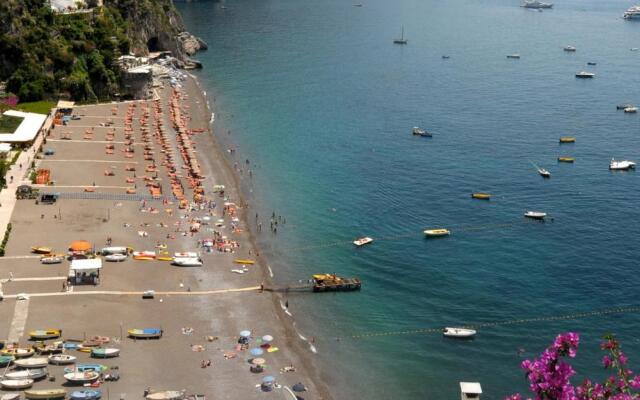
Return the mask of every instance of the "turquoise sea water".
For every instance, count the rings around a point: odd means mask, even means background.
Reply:
[[[198,55],[206,68],[197,74],[210,95],[216,116],[215,133],[226,146],[237,146],[237,162],[250,158],[255,174],[251,186],[264,226],[260,239],[279,283],[290,283],[321,271],[363,278],[361,293],[289,296],[290,308],[302,333],[314,337],[320,354],[313,356],[336,398],[457,399],[459,380],[481,381],[487,399],[495,399],[527,388],[518,363],[539,353],[559,331],[579,331],[583,339],[576,363],[580,376],[600,376],[598,339],[607,332],[616,333],[631,356],[631,367],[640,367],[639,315],[627,314],[481,328],[474,342],[445,341],[439,333],[382,336],[354,339],[345,336],[568,314],[637,304],[639,240],[638,172],[609,173],[610,157],[640,161],[640,115],[626,115],[614,107],[622,102],[640,103],[640,51],[640,24],[620,19],[630,1],[558,0],[553,10],[542,12],[521,9],[515,0],[366,0],[362,8],[340,0],[236,0],[223,3],[205,1],[177,4],[189,30],[209,43],[209,50]],[[531,209],[550,212],[554,223],[526,222],[521,215]],[[424,240],[423,228],[449,227],[453,236],[440,240]],[[275,236],[270,233],[268,218],[273,210],[287,218]],[[378,240],[371,246],[355,250],[348,242],[364,234]],[[411,128],[417,124],[435,133],[432,139],[412,137]],[[487,191],[495,195],[489,203],[470,199],[473,191]],[[547,181],[538,176],[530,161],[545,167],[554,175]],[[597,73],[594,80],[577,80],[573,75],[582,69]],[[409,45],[393,45],[403,24]],[[559,146],[559,136],[577,136],[576,144]],[[555,162],[560,154],[577,157],[574,165]],[[565,45],[577,46],[575,54],[562,51]],[[520,61],[505,58],[512,52],[521,54]]]

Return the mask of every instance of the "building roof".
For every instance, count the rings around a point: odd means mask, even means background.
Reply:
[[[15,142],[28,142],[33,140],[39,132],[47,117],[47,115],[42,114],[30,113],[13,110],[4,111],[4,115],[24,118],[22,122],[18,127],[14,133],[0,133],[0,142],[12,143]]]
[[[95,259],[75,259],[71,261],[70,270],[78,271],[89,270],[97,270],[102,268],[102,259],[97,258]]]
[[[462,393],[471,394],[482,394],[482,391],[480,383],[476,382],[460,382],[460,388]]]
[[[69,109],[74,107],[75,103],[76,102],[71,101],[59,100],[57,104],[57,108],[60,108],[65,109],[65,108]]]

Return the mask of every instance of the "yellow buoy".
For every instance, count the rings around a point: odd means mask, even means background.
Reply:
[[[576,160],[575,159],[574,157],[568,157],[564,156],[562,157],[558,157],[558,162],[572,163]]]
[[[477,192],[479,193],[472,193],[471,197],[475,199],[489,200],[491,198],[491,194],[487,193]]]
[[[562,143],[575,143],[576,139],[575,137],[566,136],[564,137],[560,137],[559,142]]]

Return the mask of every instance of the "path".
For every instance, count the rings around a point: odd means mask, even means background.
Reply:
[[[132,296],[141,296],[145,293],[142,291],[100,291],[96,290],[95,291],[63,292],[28,293],[26,295],[32,298],[35,297],[71,296],[96,295]],[[221,294],[229,293],[250,292],[260,291],[261,287],[259,286],[252,286],[252,287],[229,289],[223,289],[203,291],[156,291],[154,295],[167,296],[195,296]],[[19,295],[5,295],[4,298],[9,299],[15,298]]]
[[[24,300],[17,301],[15,307],[14,311],[14,315],[11,323],[9,335],[7,341],[10,343],[17,343],[23,335],[28,315],[29,301],[28,299]]]

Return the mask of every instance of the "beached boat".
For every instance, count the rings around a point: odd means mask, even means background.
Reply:
[[[560,137],[559,142],[560,143],[574,143],[576,142],[576,138],[574,137],[567,136],[563,137]]]
[[[48,358],[48,362],[53,365],[67,365],[75,363],[77,359],[75,356],[66,354],[53,354],[55,355],[50,355]]]
[[[405,45],[408,44],[408,40],[404,38],[404,26],[402,26],[401,34],[401,38],[397,39],[394,39],[393,42],[395,44]]]
[[[4,379],[0,381],[0,385],[3,389],[14,390],[24,389],[29,388],[33,385],[34,381],[33,379],[14,379],[16,380],[8,379]]]
[[[129,248],[124,246],[109,246],[111,247],[106,247],[101,250],[101,254],[105,256],[115,254],[128,254]]]
[[[127,255],[125,254],[116,253],[112,254],[109,254],[104,256],[105,261],[112,262],[121,262],[126,260],[127,259]]]
[[[574,157],[562,156],[557,158],[558,162],[569,163],[573,163],[575,162],[575,158]]]
[[[39,246],[32,246],[31,249],[33,253],[40,254],[50,254],[52,251],[53,250],[49,247]]]
[[[429,230],[425,230],[424,233],[427,238],[435,238],[448,236],[452,233],[449,230],[445,229],[431,229]]]
[[[626,160],[617,161],[613,158],[610,163],[609,169],[612,170],[627,170],[634,169],[636,165],[636,163],[632,161]]]
[[[15,359],[15,357],[11,356],[0,356],[0,367],[5,367],[11,364]]]
[[[475,192],[477,193],[472,193],[471,196],[474,199],[488,200],[491,198],[491,194],[487,193],[479,192]]]
[[[11,348],[3,349],[0,353],[0,355],[7,356],[12,356],[16,358],[16,359],[29,357],[33,355],[36,351],[32,348],[23,347],[20,347],[16,348]]]
[[[75,372],[65,373],[64,376],[65,380],[71,383],[80,384],[89,383],[94,381],[99,378],[99,373],[94,371],[79,372]]]
[[[338,291],[353,291],[361,289],[361,281],[357,278],[343,278],[333,274],[315,274],[313,277],[313,292]]]
[[[428,137],[432,137],[432,134],[425,130],[418,127],[414,127],[412,131],[413,135],[416,136]]]
[[[33,369],[27,369],[9,372],[4,375],[1,379],[7,379],[14,380],[27,379],[38,380],[44,378],[49,374],[47,368],[35,368]]]
[[[66,391],[63,389],[59,389],[55,388],[53,389],[27,390],[24,392],[26,399],[31,400],[45,400],[62,399],[66,397]]]
[[[99,400],[102,396],[102,392],[99,390],[82,390],[78,391],[74,391],[68,395],[71,400]]]
[[[255,264],[255,262],[254,260],[246,259],[234,259],[234,263],[239,264],[246,264],[251,265]]]
[[[445,337],[458,338],[472,338],[477,334],[476,330],[465,328],[447,327],[443,329],[443,334]]]
[[[20,400],[20,393],[8,393],[6,394],[0,395],[0,400]]]
[[[100,364],[78,364],[73,367],[64,367],[64,373],[81,372],[94,372],[101,373],[106,372],[109,368],[108,366]]]
[[[55,354],[60,353],[64,350],[63,347],[63,343],[60,341],[49,344],[42,342],[35,345],[34,348],[38,354],[43,355]]]
[[[120,349],[115,348],[101,347],[96,347],[91,349],[91,356],[95,358],[109,358],[118,357],[120,353]]]
[[[539,220],[543,220],[547,215],[547,213],[543,212],[532,211],[528,211],[523,215],[527,218]]]
[[[373,239],[369,237],[363,237],[359,238],[354,241],[353,240],[354,245],[359,246],[357,247],[363,246],[369,244],[373,242]]]
[[[57,329],[48,329],[46,330],[37,330],[31,331],[30,330],[29,335],[32,340],[45,340],[57,338],[61,336],[61,330]]]
[[[132,338],[158,338],[162,337],[163,330],[159,328],[144,328],[142,329],[130,329],[127,331],[129,336]]]
[[[64,261],[64,257],[62,256],[48,256],[40,259],[41,263],[49,265],[50,264],[59,264],[63,262]]]
[[[174,258],[172,262],[173,265],[187,267],[197,266],[201,266],[203,265],[202,260],[198,257],[183,257],[179,258]]]
[[[42,368],[48,366],[48,359],[44,357],[30,357],[32,358],[19,359],[13,362],[15,363],[13,364],[21,368]]]

